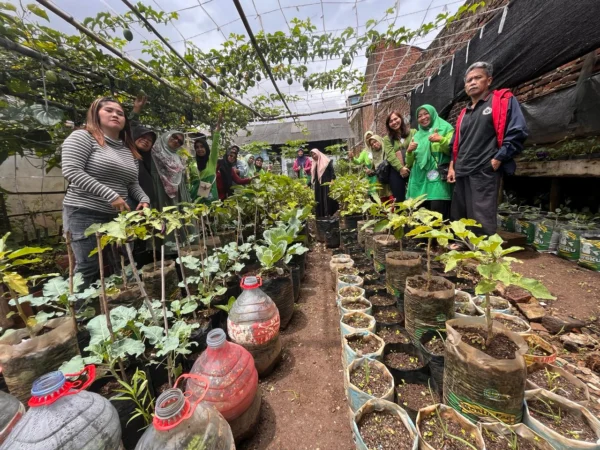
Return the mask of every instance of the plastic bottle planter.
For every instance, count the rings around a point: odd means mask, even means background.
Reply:
[[[493,442],[504,442],[507,449],[510,448],[508,443],[513,442],[516,436],[520,445],[526,442],[533,446],[537,450],[554,450],[554,447],[543,438],[525,425],[519,424],[508,426],[498,422],[496,423],[488,423],[478,424],[484,441],[494,439]]]
[[[373,333],[366,331],[346,335],[343,339],[343,359],[344,367],[350,364],[355,359],[365,357],[381,361],[383,357],[383,353],[385,342],[379,337]]]
[[[388,369],[379,361],[368,358],[360,358],[352,361],[345,371],[345,385],[347,389],[347,396],[352,412],[356,412],[369,400],[376,398],[394,402],[394,380]]]
[[[453,434],[461,439],[468,438],[470,444],[475,446],[479,450],[485,449],[485,445],[480,430],[472,423],[453,409],[443,404],[436,404],[421,409],[418,413],[416,423],[416,427],[420,442],[420,449],[431,450],[437,450],[442,447],[433,447],[429,443],[438,436],[445,436],[448,441],[452,442],[459,448],[469,448],[462,443],[457,441],[446,434],[440,422],[455,422],[460,428],[460,432]]]
[[[510,425],[521,422],[523,410],[524,387],[526,382],[527,372],[525,361],[522,356],[527,352],[527,345],[523,337],[510,331],[497,322],[493,322],[493,332],[495,336],[502,334],[516,346],[513,359],[498,359],[485,353],[475,346],[481,342],[479,334],[467,335],[469,342],[463,342],[462,330],[475,328],[485,333],[487,326],[485,318],[459,318],[446,322],[447,337],[445,348],[443,397],[445,403],[473,421],[495,422],[499,420]]]
[[[227,331],[232,341],[248,350],[253,357],[255,366],[259,376],[263,376],[270,373],[280,359],[282,346],[279,335],[280,331],[280,317],[276,304],[260,288],[263,280],[259,277],[250,276],[242,278],[241,285],[243,292],[234,303],[229,313],[227,321]]]
[[[423,383],[430,379],[430,375],[429,362],[421,349],[412,344],[395,343],[385,345],[383,357],[383,362],[393,377],[395,384],[400,384],[403,380],[407,383]]]
[[[407,278],[422,274],[422,269],[421,258],[420,254],[412,252],[390,252],[385,255],[386,272],[385,276],[386,282],[386,288],[388,293],[398,298],[399,306],[403,311],[404,305],[404,295]]]
[[[544,363],[545,364],[537,364],[528,368],[528,376],[526,390],[542,389],[551,390],[557,394],[567,398],[572,401],[586,407],[592,402],[588,387],[584,382],[563,368]],[[534,374],[541,374],[543,380],[539,385],[531,379]]]
[[[494,296],[490,296],[491,307],[491,311],[495,313],[500,313],[509,315],[513,314],[513,309],[511,306],[509,301],[501,297]],[[473,302],[479,309],[483,315],[485,308],[485,296],[478,296],[473,296]]]
[[[25,413],[25,407],[17,398],[7,393],[0,391],[0,445],[2,444],[18,422]]]
[[[398,420],[400,429],[385,437],[385,442],[389,445],[391,440],[392,446],[397,445],[406,440],[406,434],[409,440],[413,442],[411,449],[416,450],[419,448],[416,428],[406,412],[398,405],[385,400],[375,399],[371,399],[364,404],[355,414],[352,423],[352,428],[357,450],[367,450],[370,448],[379,448],[378,445],[384,443],[371,443],[370,447],[365,443],[360,432],[361,424],[363,420],[367,420],[371,414],[383,413],[391,415]],[[395,439],[403,439],[398,443],[394,442]]]
[[[454,308],[455,286],[443,277],[432,277],[432,283],[441,288],[435,291],[431,291],[426,290],[426,277],[421,275],[408,278],[406,284],[404,304],[405,318],[405,325],[407,332],[417,340],[424,331],[431,329],[443,329],[446,322],[454,317]]]
[[[207,336],[207,349],[199,356],[191,370],[191,374],[206,377],[209,381],[209,388],[197,385],[192,378],[187,381],[186,390],[191,392],[194,396],[204,395],[203,402],[216,408],[230,424],[236,442],[254,432],[259,418],[261,398],[258,388],[258,375],[251,355],[248,351],[238,344],[227,342],[225,332],[220,329],[214,329]]]
[[[556,348],[535,334],[528,334],[523,336],[529,348],[527,352],[524,356],[527,366],[545,363],[550,364],[554,363],[557,357],[557,352]]]
[[[525,392],[525,403],[524,424],[545,439],[557,450],[588,449],[600,449],[600,421],[586,408],[565,398],[542,389]],[[581,423],[576,424],[568,423],[576,429],[571,429],[563,423],[565,415],[573,417]],[[590,441],[584,441],[582,428],[589,430]],[[550,414],[550,422],[546,422],[544,414]],[[553,422],[555,416],[559,422]],[[547,408],[544,412],[543,408]]]
[[[515,333],[523,335],[527,334],[531,332],[531,327],[529,323],[525,320],[519,317],[514,315],[492,312],[492,316],[493,320],[499,322],[504,326]]]
[[[53,450],[117,450],[121,448],[121,430],[118,413],[113,405],[106,399],[97,394],[84,391],[95,379],[95,366],[88,366],[79,374],[65,375],[58,371],[49,373],[37,379],[33,384],[31,392],[32,396],[28,402],[30,409],[17,424],[0,449],[5,450],[30,450],[34,449]],[[66,381],[67,379],[78,377],[87,374],[87,380]]]
[[[135,450],[166,450],[195,449],[212,449],[235,450],[235,444],[231,429],[228,423],[216,409],[208,405],[201,403],[208,387],[209,383],[207,378],[196,375],[182,375],[177,380],[174,388],[167,390],[160,395],[156,402],[155,414],[152,425],[145,431],[137,445]],[[195,393],[193,402],[190,402],[191,393],[184,394],[177,386],[183,378],[194,379],[196,386],[204,385],[204,393]]]
[[[354,267],[354,262],[350,256],[346,254],[339,254],[333,256],[330,261],[329,268],[330,266],[331,280],[331,286],[332,290],[335,290],[337,285],[337,269],[344,267]]]
[[[376,323],[374,317],[360,312],[352,312],[343,315],[340,322],[340,328],[342,336],[363,331],[369,331],[373,333],[375,332]]]
[[[431,375],[437,387],[441,391],[443,384],[443,380],[445,360],[445,341],[447,336],[445,331],[439,330],[429,330],[422,335],[419,342],[419,347],[428,363]]]
[[[340,302],[340,315],[342,316],[345,314],[353,312],[361,312],[368,315],[372,315],[372,306],[370,302],[363,297],[359,297],[357,298],[342,298]]]

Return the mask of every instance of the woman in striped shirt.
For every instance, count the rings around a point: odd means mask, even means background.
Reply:
[[[89,256],[90,252],[96,247],[96,236],[85,237],[85,230],[94,223],[105,223],[115,218],[120,211],[130,210],[127,199],[133,199],[139,209],[149,206],[150,200],[141,188],[138,181],[138,172],[140,156],[131,137],[129,124],[121,104],[110,98],[100,98],[93,102],[88,111],[85,129],[74,131],[62,144],[62,174],[69,183],[63,204],[63,224],[65,232],[71,232],[72,246],[76,260],[76,272],[82,273],[85,286],[97,280],[99,269],[97,255]]]

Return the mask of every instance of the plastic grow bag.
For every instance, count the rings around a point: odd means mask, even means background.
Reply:
[[[400,250],[400,242],[392,235],[384,235],[382,236],[374,236],[373,241],[373,259],[375,271],[382,272],[386,270],[386,254]]]
[[[455,328],[472,328],[487,329],[486,320],[482,318],[459,318],[446,322],[447,333],[443,392],[444,402],[471,420],[492,422],[501,421],[510,425],[521,422],[522,418],[523,403],[527,372],[524,356],[528,347],[523,337],[504,328],[498,322],[493,322],[493,332],[505,334],[517,347],[514,359],[497,359],[492,357],[463,341],[461,335]]]
[[[340,323],[340,328],[342,336],[362,331],[369,331],[373,333],[375,332],[376,323],[374,317],[360,312],[350,312],[342,316]],[[363,328],[357,328],[347,324],[344,322],[353,317],[364,318],[368,319],[368,325]]]
[[[354,359],[346,369],[345,371],[346,385],[347,387],[346,392],[349,403],[350,409],[354,412],[358,411],[367,401],[378,398],[392,402],[394,401],[394,379],[385,365],[378,361],[373,359],[363,357],[363,358]],[[350,380],[350,376],[354,370],[366,363],[371,367],[377,367],[382,373],[387,385],[385,393],[380,397],[375,397],[363,391],[358,387],[352,384]]]
[[[363,331],[361,332],[355,333],[344,336],[343,341],[343,347],[344,365],[347,366],[354,360],[363,357],[382,361],[385,342],[377,335],[368,331]],[[378,343],[378,347],[376,351],[363,354],[360,350],[356,351],[348,344],[349,338],[361,336],[365,339],[372,340]]]
[[[443,404],[436,404],[421,409],[418,413],[416,421],[416,426],[420,442],[420,449],[433,450],[439,450],[432,447],[423,438],[420,425],[422,421],[426,419],[433,412],[437,409],[438,413],[443,420],[451,420],[460,424],[465,431],[473,434],[477,443],[478,450],[482,450],[486,448],[479,428],[457,412],[457,411]]]
[[[432,277],[432,281],[442,284],[445,288],[440,290],[431,292],[411,286],[411,281],[420,281],[425,280],[425,276],[415,276],[407,279],[405,291],[404,305],[405,317],[405,326],[410,335],[417,339],[426,331],[432,329],[440,329],[444,328],[446,321],[454,317],[454,309],[455,287],[451,282],[441,277]]]
[[[525,401],[524,424],[548,441],[556,450],[589,449],[600,450],[600,421],[586,408],[563,397],[542,389],[526,391],[525,396]],[[533,400],[538,397],[542,397],[545,401],[550,400],[559,404],[561,409],[565,409],[571,413],[581,415],[592,429],[598,438],[595,442],[584,442],[574,439],[570,439],[560,434],[548,427],[531,415],[527,402]]]
[[[367,414],[374,411],[381,412],[387,412],[398,417],[402,422],[408,433],[414,441],[412,448],[412,450],[418,450],[419,446],[417,431],[415,426],[405,410],[396,404],[385,400],[377,399],[371,399],[364,404],[355,414],[352,423],[352,429],[357,450],[369,450],[362,439],[358,425],[363,417]]]
[[[520,327],[523,328],[523,331],[513,330],[512,331],[518,334],[523,335],[529,334],[531,332],[531,328],[530,324],[526,320],[514,315],[492,312],[491,314],[493,320],[502,319],[511,322]],[[503,324],[505,327],[510,328]]]
[[[391,252],[386,254],[386,288],[388,293],[398,298],[402,311],[404,308],[404,296],[406,284],[406,279],[412,276],[420,275],[422,272],[421,255],[413,252]]]
[[[544,221],[536,223],[535,236],[533,245],[536,250],[541,253],[556,253],[558,249],[560,238],[561,228],[560,224],[557,225],[544,223]]]
[[[508,440],[514,434],[533,445],[538,450],[554,450],[554,448],[551,444],[538,434],[522,423],[510,426],[504,424],[499,422],[494,423],[482,423],[478,424],[485,442],[485,435],[486,431],[499,435],[506,436]]]
[[[362,287],[364,283],[363,278],[357,275],[342,275],[337,277],[337,291],[344,287],[351,286]]]
[[[551,344],[547,342],[536,334],[527,334],[523,336],[528,346],[528,350],[534,348],[539,347],[549,354],[548,355],[540,356],[535,355],[528,352],[523,356],[528,366],[530,365],[537,364],[546,363],[550,364],[556,361],[557,355],[557,350]]]
[[[547,370],[558,374],[565,379],[572,385],[579,389],[585,398],[584,400],[578,400],[578,401],[571,399],[570,400],[583,406],[587,407],[590,403],[592,401],[589,392],[588,386],[576,376],[564,369],[560,367],[545,363],[540,363],[528,367],[528,371],[529,375],[540,370],[544,371]],[[527,381],[527,390],[543,389],[542,388],[529,379]],[[561,395],[560,391],[556,392],[556,394]]]
[[[527,245],[533,245],[535,238],[535,233],[536,225],[540,219],[531,219],[521,218],[516,220],[515,227],[515,232],[523,234],[526,236],[526,241]]]
[[[410,344],[394,343],[392,344],[386,344],[383,353],[383,362],[393,376],[395,384],[399,384],[403,380],[408,383],[415,383],[422,384],[427,382],[430,378],[429,362],[426,356],[423,352],[421,348],[411,343]],[[392,352],[404,353],[417,358],[422,365],[423,366],[416,369],[406,369],[406,370],[395,368],[385,362],[385,356]]]
[[[346,299],[346,298],[341,299],[339,307],[341,316],[348,313],[356,312],[360,312],[368,315],[372,315],[372,311],[373,309],[371,304],[366,298],[362,297],[356,298],[350,298]],[[352,308],[354,309],[350,309],[347,305],[354,302],[361,303],[362,307],[358,309]]]
[[[581,243],[580,238],[582,235],[583,231],[579,229],[562,229],[560,232],[560,236],[558,250],[558,256],[565,259],[572,261],[578,261],[580,256],[580,245]]]
[[[600,231],[594,236],[584,237],[583,235],[580,239],[580,255],[578,260],[578,264],[591,270],[598,272],[600,272]]]
[[[501,297],[495,296],[490,296],[491,310],[494,313],[500,313],[509,315],[513,314],[513,310],[511,306],[509,301]],[[476,296],[472,297],[474,303],[481,313],[484,313],[485,309],[485,296],[481,295]]]
[[[335,217],[328,218],[316,219],[317,237],[320,242],[325,242],[327,248],[338,248],[340,245],[340,235],[339,218]]]
[[[261,288],[263,292],[271,298],[278,308],[280,316],[280,323],[281,329],[285,329],[291,320],[294,313],[294,296],[292,276],[290,270],[286,269],[287,271],[284,276],[273,278],[267,278],[263,279],[263,283]]]
[[[429,370],[434,381],[438,388],[442,390],[443,382],[445,359],[445,351],[441,354],[435,354],[429,351],[425,345],[427,343],[434,338],[445,340],[446,338],[446,332],[439,330],[440,331],[428,330],[420,337],[419,346],[423,354],[428,361]]]
[[[346,254],[339,254],[332,257],[329,264],[331,276],[331,286],[332,290],[335,290],[337,286],[337,269],[343,267],[354,267],[354,262],[350,255]]]

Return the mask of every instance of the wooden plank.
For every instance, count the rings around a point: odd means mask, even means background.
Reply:
[[[517,165],[516,176],[537,177],[600,177],[600,159],[582,159],[578,160],[537,161],[517,161]]]

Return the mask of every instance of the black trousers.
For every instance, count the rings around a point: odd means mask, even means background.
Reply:
[[[462,218],[474,219],[483,226],[480,228],[475,228],[473,231],[479,234],[492,235],[496,233],[497,229],[497,207],[499,188],[502,176],[502,171],[494,171],[491,167],[487,168],[470,175],[462,177],[457,177],[452,200],[451,211],[451,216],[452,220],[459,220]]]
[[[431,211],[434,211],[442,214],[444,220],[449,219],[451,214],[451,200],[432,200],[424,202],[423,206]]]
[[[397,171],[392,167],[390,170],[390,176],[389,180],[390,188],[394,197],[396,202],[402,202],[406,200],[406,187],[408,178],[403,178],[398,171]]]

